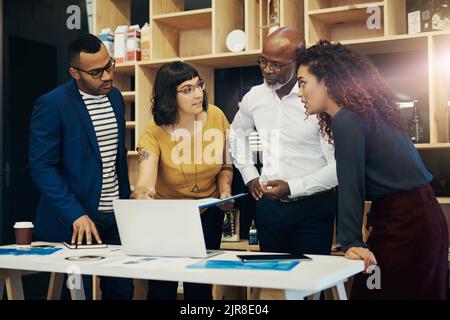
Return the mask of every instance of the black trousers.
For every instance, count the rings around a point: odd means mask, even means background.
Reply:
[[[133,298],[134,290],[133,279],[100,276],[100,287],[102,294],[102,300],[130,300]],[[99,213],[92,219],[95,224],[100,237],[103,243],[106,243],[110,245],[119,245],[121,244],[116,222],[115,217],[113,213],[104,214]],[[91,298],[92,286],[92,276],[83,276],[83,282],[87,300]],[[70,293],[65,284],[62,291],[62,300],[70,300]],[[64,279],[64,284],[67,282],[67,274]]]
[[[213,207],[201,214],[201,219],[206,248],[214,250],[220,249],[222,233],[222,228],[224,216],[224,212],[217,207]],[[178,282],[149,280],[149,285],[148,300],[176,300],[177,296],[177,292]],[[183,283],[184,295],[185,300],[212,300],[212,285],[206,284],[187,283]]]
[[[134,290],[133,280],[128,278],[121,278],[100,276],[100,287],[102,294],[102,300],[130,300],[133,298]],[[110,213],[111,214],[99,214],[94,220],[102,242],[113,245],[121,245],[118,229],[114,214]]]
[[[333,237],[334,221],[337,210],[337,196],[335,190],[317,195],[313,195],[301,201],[289,203],[285,203],[278,201],[274,201],[263,198],[257,202],[256,213],[256,222],[260,247],[261,251],[268,252],[281,252],[319,254],[327,255],[331,253],[331,249]]]

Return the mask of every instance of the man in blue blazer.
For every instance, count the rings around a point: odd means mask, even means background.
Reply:
[[[41,192],[41,196],[35,221],[35,235],[43,240],[57,242],[68,241],[79,244],[83,243],[92,244],[94,239],[97,243],[121,244],[111,202],[119,198],[129,198],[130,194],[125,143],[124,99],[118,89],[112,87],[113,71],[116,62],[109,56],[106,48],[96,36],[88,34],[80,37],[69,45],[70,67],[69,71],[73,79],[37,99],[32,113],[29,155],[31,176]],[[100,282],[103,299],[131,299],[133,295],[132,280],[102,277]]]

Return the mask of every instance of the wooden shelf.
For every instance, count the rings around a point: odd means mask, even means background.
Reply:
[[[257,65],[256,61],[257,57],[261,54],[261,50],[250,50],[252,51],[234,52],[222,53],[218,54],[184,58],[184,61],[197,64],[219,68],[229,68],[247,66],[253,66]]]
[[[308,13],[309,17],[316,19],[324,23],[329,24],[349,23],[354,22],[359,22],[366,21],[369,15],[366,11],[370,7],[384,7],[384,2],[373,2],[375,3],[370,3],[351,5],[323,9],[309,10]]]
[[[147,61],[142,62],[138,62],[138,66],[145,66],[153,68],[158,68],[163,64],[181,60],[188,63],[196,64],[218,68],[229,68],[245,66],[249,66],[256,65],[256,61],[257,57],[261,54],[261,50],[252,50],[250,51],[234,52],[215,54],[202,55],[189,57],[179,57],[163,59],[158,59]]]
[[[135,68],[136,62],[128,62],[124,63],[116,64],[114,71],[114,73],[120,74],[123,75],[128,75],[133,76],[135,72]]]
[[[165,14],[153,16],[153,21],[165,24],[170,26],[174,28],[183,30],[192,29],[207,28],[212,26],[212,8],[196,10]]]
[[[329,8],[333,8],[345,6],[352,6],[356,4],[361,5],[359,4],[364,4],[378,2],[374,0],[305,0],[308,4],[308,8],[311,10],[325,9]]]
[[[126,121],[126,129],[135,129],[136,123],[135,121]]]
[[[150,10],[153,15],[159,15],[173,13],[179,13],[186,12],[185,0],[149,0]],[[197,4],[196,8],[200,9],[204,9],[211,8],[211,0],[209,5],[210,6],[203,6],[200,8],[196,2],[200,1],[189,1],[195,3],[193,4]],[[208,5],[208,1],[201,1],[199,2]],[[194,11],[192,10],[186,10],[189,11]]]
[[[441,204],[446,205],[450,205],[450,197],[437,197],[438,202]]]
[[[341,44],[345,45],[362,54],[375,54],[390,53],[414,51],[426,51],[428,44],[428,34],[417,34],[415,35],[406,35],[386,36],[365,39],[349,40],[340,41]]]
[[[424,149],[450,149],[450,143],[426,143],[422,144],[417,144],[415,145],[417,149],[421,150]]]
[[[124,91],[122,92],[121,92],[125,102],[134,102],[135,100],[135,92],[133,91]]]

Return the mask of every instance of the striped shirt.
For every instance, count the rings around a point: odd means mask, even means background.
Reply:
[[[118,127],[116,118],[110,102],[106,95],[101,95],[95,96],[87,94],[79,90],[92,121],[96,136],[102,161],[102,188],[99,205],[98,209],[100,213],[111,213],[113,210],[112,201],[119,198],[119,187],[116,169],[116,160],[118,149]]]

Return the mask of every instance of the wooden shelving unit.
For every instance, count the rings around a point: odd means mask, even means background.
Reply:
[[[422,102],[419,106],[430,142],[416,145],[418,149],[450,149],[447,102],[450,98],[450,65],[448,61],[450,54],[450,31],[440,31],[409,35],[406,28],[406,0],[279,0],[279,25],[296,28],[305,36],[306,44],[310,45],[321,38],[338,41],[361,53],[368,55],[385,72],[384,76],[394,90],[412,97],[419,95]],[[150,8],[148,18],[151,29],[151,61],[117,64],[114,76],[114,85],[122,91],[127,105],[127,135],[133,135],[135,144],[148,124],[150,117],[151,94],[157,69],[165,63],[180,60],[193,64],[206,81],[210,100],[214,104],[214,69],[250,66],[256,65],[256,59],[261,51],[263,41],[266,36],[270,13],[267,0],[211,0],[211,6],[186,12],[184,0],[149,0]],[[131,19],[131,0],[94,0],[94,30],[97,34],[102,28],[109,27],[113,29],[118,25],[129,25],[134,23]],[[233,53],[228,51],[225,44],[226,37],[234,28],[246,31],[246,51]],[[379,8],[381,25],[379,29],[369,30],[366,21],[374,13],[367,8]],[[133,184],[137,169],[137,152],[129,150],[130,176]],[[439,202],[449,204],[445,197]]]

